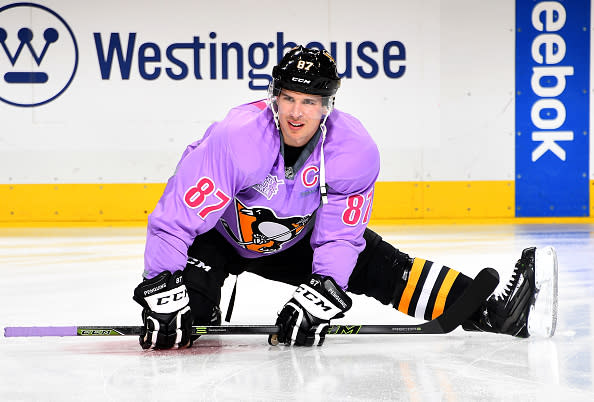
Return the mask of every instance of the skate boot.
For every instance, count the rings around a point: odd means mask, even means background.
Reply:
[[[528,248],[523,250],[521,258],[517,262],[512,276],[503,293],[499,296],[492,295],[478,310],[473,316],[462,325],[465,330],[501,333],[524,338],[532,336],[551,337],[555,332],[557,317],[557,258],[554,248],[550,247],[540,248]]]

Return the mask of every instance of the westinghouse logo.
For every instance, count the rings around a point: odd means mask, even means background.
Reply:
[[[78,64],[78,46],[72,30],[63,18],[47,7],[31,3],[14,3],[0,8],[0,100],[11,105],[25,107],[39,106],[54,100],[68,88],[74,77]]]

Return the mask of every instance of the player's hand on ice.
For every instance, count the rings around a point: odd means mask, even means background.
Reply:
[[[284,306],[280,312],[275,324],[280,327],[280,333],[269,336],[268,340],[271,345],[282,343],[288,345],[309,346],[316,345],[321,346],[324,341],[331,319],[343,317],[345,312],[350,309],[352,302],[350,298],[335,282],[332,278],[313,274],[307,283],[299,285],[292,297]]]
[[[143,349],[148,349],[152,347],[156,349],[169,349],[176,345],[180,348],[192,346],[191,332],[192,328],[192,320],[190,308],[188,305],[189,299],[187,291],[183,281],[182,271],[173,272],[165,271],[153,278],[142,282],[135,288],[133,299],[143,307],[142,315],[143,323],[139,342]]]

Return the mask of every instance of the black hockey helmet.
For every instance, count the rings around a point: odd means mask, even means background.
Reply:
[[[289,51],[272,71],[273,83],[272,81],[273,93],[277,97],[280,93],[281,89],[285,89],[310,94],[318,95],[326,97],[335,95],[340,85],[340,78],[338,75],[335,61],[326,50],[322,50],[306,48],[302,46],[297,46]]]

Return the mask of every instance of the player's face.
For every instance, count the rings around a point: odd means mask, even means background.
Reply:
[[[284,141],[287,145],[299,147],[305,145],[313,136],[319,127],[323,110],[322,97],[318,95],[312,95],[283,89],[277,99],[279,122]]]

